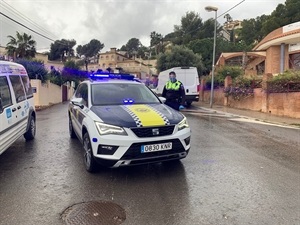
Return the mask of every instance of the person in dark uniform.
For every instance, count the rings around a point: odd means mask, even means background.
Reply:
[[[173,71],[172,70],[169,74],[169,80],[164,87],[162,94],[163,95],[161,96],[166,98],[166,100],[165,104],[171,107],[176,110],[181,110],[185,108],[183,105],[184,105],[185,101],[185,91],[184,87],[182,83],[176,79],[176,73]]]

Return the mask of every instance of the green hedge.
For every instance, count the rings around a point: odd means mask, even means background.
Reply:
[[[276,93],[295,92],[300,92],[300,71],[295,71],[289,70],[291,71],[286,71],[283,73],[273,77],[272,79],[267,82],[267,89],[266,91],[270,93]]]

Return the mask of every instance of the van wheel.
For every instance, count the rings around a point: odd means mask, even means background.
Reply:
[[[36,131],[36,127],[35,118],[36,117],[32,116],[31,115],[29,123],[29,127],[27,131],[24,135],[24,138],[28,141],[34,139]]]
[[[97,163],[94,158],[94,157],[90,140],[89,134],[86,132],[84,135],[83,139],[84,153],[84,160],[85,166],[87,171],[93,173],[91,172],[95,172],[97,168]]]
[[[69,116],[69,134],[72,139],[75,139],[77,137],[74,130],[71,119]]]

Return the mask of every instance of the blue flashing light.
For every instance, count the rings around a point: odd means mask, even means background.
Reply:
[[[132,99],[123,99],[123,103],[126,104],[133,104],[134,102],[134,100]]]
[[[103,79],[118,79],[131,80],[135,80],[135,76],[131,74],[122,74],[116,73],[100,72],[96,72],[98,73],[93,73],[89,75],[90,78],[94,80]]]
[[[96,143],[98,140],[97,138],[92,138],[92,141]]]

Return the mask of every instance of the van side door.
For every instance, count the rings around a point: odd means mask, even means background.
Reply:
[[[29,116],[30,112],[34,111],[35,110],[34,108],[35,102],[34,104],[33,91],[32,86],[31,86],[29,77],[26,75],[21,75],[21,80],[25,91],[26,97],[26,101],[24,105],[23,109],[25,113],[25,115]]]
[[[16,103],[13,98],[14,95],[13,95],[8,78],[7,76],[0,76],[0,110],[0,154],[4,152],[15,140],[19,138],[20,135],[16,135],[16,132],[18,128],[18,121],[17,114]]]
[[[23,83],[21,79],[20,75],[9,75],[9,78],[11,82],[12,87],[14,91],[15,98],[16,104],[13,110],[17,110],[14,113],[16,118],[18,122],[18,127],[20,135],[22,135],[26,132],[28,119],[28,110],[25,110],[28,105],[27,99],[26,98],[26,94],[24,88]]]

